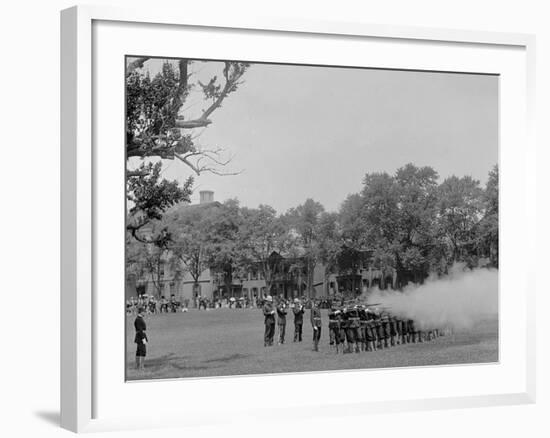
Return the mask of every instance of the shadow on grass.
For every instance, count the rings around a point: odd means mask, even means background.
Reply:
[[[246,355],[238,353],[234,354],[221,357],[211,359],[203,361],[206,363],[215,363],[217,362],[222,363],[226,363],[234,360],[243,359],[248,357],[251,355]]]
[[[151,359],[145,358],[145,364],[148,369],[155,368],[160,368],[167,365],[171,362],[176,361],[181,361],[187,358],[184,356],[177,356],[173,353],[171,353],[155,358]]]
[[[182,364],[176,364],[172,363],[171,366],[175,369],[179,370],[180,371],[199,371],[211,369],[217,367],[201,366],[193,366]]]
[[[146,376],[134,369],[130,370],[133,375],[129,376],[129,380],[148,378],[153,377],[158,372],[162,370],[168,370],[170,367],[180,371],[201,371],[216,368],[215,366],[201,365],[187,365],[186,362],[187,356],[177,356],[173,353],[171,353],[152,359],[145,359],[145,370]],[[246,356],[237,354],[232,356],[239,356],[246,357]],[[216,362],[214,360],[204,362]]]

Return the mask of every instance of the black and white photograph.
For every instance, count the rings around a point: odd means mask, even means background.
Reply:
[[[227,60],[166,58],[132,55],[125,58],[126,157],[125,214],[125,303],[115,303],[125,315],[126,381],[494,363],[499,362],[499,76],[491,74],[387,69],[350,66],[284,64]]]

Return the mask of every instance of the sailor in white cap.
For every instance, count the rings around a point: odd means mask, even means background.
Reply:
[[[294,337],[293,342],[302,342],[303,317],[305,310],[303,305],[299,299],[295,297],[294,302],[293,312],[294,316]]]
[[[271,346],[273,345],[273,341],[275,330],[275,315],[276,311],[273,307],[273,301],[272,296],[268,295],[265,300],[263,308],[264,320],[265,327],[264,338],[264,347]]]

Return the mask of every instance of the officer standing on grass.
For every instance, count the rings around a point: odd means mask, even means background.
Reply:
[[[313,300],[311,309],[310,318],[313,330],[313,351],[319,351],[318,348],[319,342],[321,335],[322,320],[321,319],[321,312],[317,300]]]
[[[406,317],[402,316],[400,319],[401,329],[401,343],[403,344],[407,344],[408,342],[408,320]]]
[[[363,342],[359,338],[360,321],[359,314],[357,306],[353,305],[353,306],[347,309],[348,317],[347,336],[349,352],[360,353],[360,343]]]
[[[359,337],[361,341],[361,351],[367,351],[368,341],[367,331],[368,321],[367,309],[363,306],[359,306],[358,309],[360,323],[360,327],[359,329],[360,333]]]
[[[264,347],[271,346],[273,345],[273,340],[275,329],[275,312],[276,312],[273,308],[273,299],[269,294],[266,298],[265,303],[263,307],[264,321],[265,326],[264,341]]]
[[[293,342],[302,342],[303,317],[305,310],[303,305],[299,299],[295,297],[293,310],[294,318],[294,337]]]
[[[340,327],[341,317],[341,310],[336,307],[332,302],[328,315],[329,321],[329,345],[335,349],[336,354],[338,354],[340,350],[340,343],[345,341],[341,337]],[[342,353],[343,351],[343,344],[342,346]]]
[[[374,312],[367,308],[366,310],[367,322],[366,329],[366,333],[367,351],[377,351],[376,340],[376,327],[375,316]]]
[[[285,300],[281,298],[279,301],[276,311],[277,311],[277,321],[279,336],[278,343],[279,345],[284,344],[286,327],[286,318],[287,312]]]
[[[136,332],[135,336],[134,341],[137,347],[136,352],[136,369],[140,370],[144,370],[144,362],[146,355],[146,346],[148,339],[146,333],[146,325],[145,321],[143,317],[144,312],[144,308],[139,307],[137,315],[134,322],[134,327]]]
[[[407,321],[408,342],[409,343],[416,343],[416,339],[417,333],[414,320],[409,318]]]

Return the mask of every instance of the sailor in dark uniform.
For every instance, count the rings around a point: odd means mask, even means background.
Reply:
[[[383,338],[384,348],[388,348],[389,346],[390,331],[389,322],[389,317],[388,313],[384,311],[381,315],[381,319],[382,327]]]
[[[383,325],[380,312],[377,310],[374,315],[375,315],[374,321],[375,321],[376,338],[377,342],[377,348],[379,349],[383,349],[384,347],[384,332]]]
[[[361,351],[368,351],[367,345],[368,345],[367,335],[367,331],[368,319],[367,310],[364,306],[360,306],[358,310],[360,323],[359,331],[360,335],[359,337],[361,341]]]
[[[375,315],[370,309],[366,309],[367,322],[365,334],[366,337],[367,351],[377,351],[376,344],[376,330]]]
[[[356,306],[347,309],[348,318],[348,322],[346,332],[346,337],[348,341],[348,345],[350,352],[354,352],[359,353],[359,344],[358,333],[360,325],[359,315]]]
[[[264,321],[265,326],[264,339],[264,347],[271,346],[273,345],[273,341],[275,329],[275,312],[276,312],[273,308],[273,300],[271,296],[267,296],[263,307]]]
[[[294,342],[302,342],[303,317],[305,310],[304,306],[298,298],[295,298],[294,303],[293,311],[294,317]]]
[[[391,347],[396,345],[397,333],[397,321],[394,315],[389,315],[389,321],[390,339],[390,343]]]
[[[414,321],[413,319],[408,319],[407,322],[408,342],[411,343],[416,343],[416,336],[417,334]]]
[[[401,343],[404,344],[408,343],[408,324],[407,319],[406,317],[402,317],[400,318],[401,332]]]
[[[286,327],[286,318],[287,312],[285,300],[281,299],[278,305],[276,310],[277,314],[277,322],[279,335],[278,344],[284,344]]]
[[[424,330],[418,330],[418,341],[420,344],[424,342],[425,337],[426,333]]]
[[[311,309],[310,318],[313,330],[313,351],[318,351],[318,347],[321,334],[322,323],[321,316],[321,312],[319,308],[317,300],[313,300]]]
[[[342,339],[342,347],[343,353],[350,353],[351,351],[350,334],[348,329],[350,324],[349,317],[349,312],[347,307],[343,307],[340,316],[340,339]]]
[[[144,309],[139,307],[138,313],[134,322],[135,332],[136,330],[134,341],[137,345],[136,354],[136,368],[142,370],[144,369],[144,362],[146,355],[146,346],[148,339],[146,333],[146,324],[143,317]]]
[[[343,339],[341,339],[341,331],[340,327],[341,319],[341,310],[336,307],[333,304],[330,309],[328,314],[329,322],[329,342],[330,346],[335,348],[336,355],[338,354],[340,349],[340,343],[343,343]],[[342,350],[343,353],[343,347]]]

